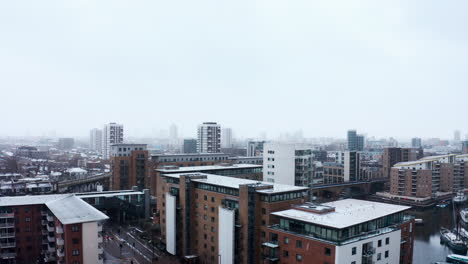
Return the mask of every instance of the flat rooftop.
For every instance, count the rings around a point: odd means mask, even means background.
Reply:
[[[196,182],[225,187],[229,188],[238,189],[240,185],[252,184],[256,184],[260,186],[273,186],[273,188],[271,189],[257,190],[257,192],[267,194],[272,193],[276,193],[296,191],[305,191],[309,189],[307,187],[303,187],[288,185],[265,182],[246,179],[237,178],[203,173],[196,173],[192,174],[188,173],[180,173],[178,174],[163,174],[164,177],[178,178],[182,175],[189,175],[206,176],[206,179],[192,179],[192,181]]]
[[[162,173],[181,173],[198,172],[216,170],[230,170],[234,169],[255,168],[263,168],[263,166],[261,165],[247,164],[232,164],[227,165],[217,165],[201,166],[179,167],[175,168],[169,167],[171,168],[160,168],[155,170],[158,171]]]
[[[105,220],[109,218],[104,214],[73,194],[55,194],[51,195],[18,196],[6,197],[0,197],[0,206],[12,206],[35,205],[43,204],[59,219],[62,224],[67,224],[91,222]]]
[[[176,154],[151,154],[152,157],[170,157],[187,156],[194,156],[192,157],[201,156],[228,156],[228,154],[222,153],[178,153]]]
[[[120,191],[108,191],[100,192],[80,193],[76,193],[76,195],[80,198],[89,198],[108,197],[122,196],[135,195],[140,195],[145,194],[141,191],[124,190]]]
[[[58,218],[61,223],[65,225],[70,224],[92,222],[105,220],[109,218],[109,217],[74,195],[70,195],[63,198],[54,200],[46,203],[46,205],[53,214]]]
[[[322,204],[323,206],[334,207],[335,211],[322,214],[299,210],[293,208],[286,210],[272,213],[272,215],[300,221],[313,224],[339,229],[345,228],[393,214],[410,209],[410,207],[383,203],[352,199],[341,200]]]

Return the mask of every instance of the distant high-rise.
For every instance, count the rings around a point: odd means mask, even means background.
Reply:
[[[263,181],[275,183],[302,186],[309,186],[312,182],[312,164],[313,156],[311,148],[288,143],[270,142],[263,145]]]
[[[112,146],[110,145],[123,143],[123,137],[124,133],[122,124],[110,123],[105,125],[102,134],[102,154],[104,159],[109,159],[110,155],[111,147]]]
[[[195,139],[184,139],[183,148],[183,153],[196,153],[197,151],[197,140]]]
[[[221,152],[221,129],[220,125],[215,122],[205,122],[198,126],[198,130],[197,151],[200,153],[217,153]]]
[[[357,130],[349,130],[347,134],[347,140],[348,150],[351,151],[362,151],[364,148],[364,136],[362,135],[358,135],[356,131]]]
[[[461,132],[459,130],[455,130],[454,133],[454,141],[456,142],[460,142],[461,140]]]
[[[90,131],[90,139],[89,148],[100,153],[102,152],[102,130],[100,129],[95,128]]]
[[[415,148],[421,148],[422,144],[422,142],[421,138],[419,138],[415,137],[417,138],[412,138],[412,147]]]
[[[57,147],[62,150],[69,150],[73,148],[74,146],[74,139],[72,138],[59,138],[58,142]]]
[[[262,156],[261,155],[263,151],[263,148],[265,141],[249,141],[247,144],[247,149],[246,153],[248,157],[258,156]]]
[[[230,128],[224,128],[222,129],[221,138],[221,147],[224,148],[232,148],[232,129]]]
[[[176,125],[174,124],[172,124],[169,128],[169,136],[171,140],[177,140],[178,136],[178,129]]]
[[[467,140],[463,141],[462,148],[462,153],[467,154],[468,154],[468,138]]]

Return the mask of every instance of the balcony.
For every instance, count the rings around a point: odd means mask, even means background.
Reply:
[[[57,226],[56,229],[56,233],[59,234],[63,234],[63,228],[61,226]]]
[[[55,230],[54,226],[47,226],[47,231],[50,232],[54,232]]]
[[[65,256],[64,251],[65,250],[58,250],[57,252],[57,256],[60,258],[64,257]]]
[[[47,220],[41,220],[41,224],[44,226],[48,224]]]
[[[50,215],[47,215],[47,221],[52,222],[54,221],[54,217]]]
[[[16,253],[1,253],[0,255],[0,259],[9,259],[16,258]]]
[[[42,235],[47,235],[50,233],[46,230],[42,230],[41,233],[42,231]]]
[[[16,242],[1,242],[0,244],[0,248],[15,248],[16,246]]]
[[[0,228],[14,228],[14,226],[15,226],[13,222],[9,223],[0,223]]]
[[[52,242],[50,243],[55,242],[55,237],[48,236],[47,238],[48,242]]]
[[[103,247],[99,246],[98,247],[98,254],[103,254],[104,252]]]
[[[98,223],[98,232],[102,232],[103,227],[102,229],[102,223]]]
[[[0,218],[14,218],[14,213],[0,213]]]
[[[48,244],[48,251],[52,253],[54,253],[56,250],[55,245]]]
[[[15,232],[4,232],[0,233],[0,238],[14,238],[15,236]]]
[[[262,244],[263,247],[276,248],[278,248],[279,247],[278,242],[279,241],[269,241],[271,242],[266,242]]]
[[[63,246],[64,244],[64,240],[61,238],[57,238],[56,241],[57,246]]]
[[[102,235],[98,234],[98,243],[102,243],[103,242],[103,238]]]
[[[375,248],[371,247],[366,248],[368,249],[363,250],[363,253],[362,254],[363,258],[368,257],[372,257],[375,253],[376,252]]]
[[[41,216],[47,216],[48,212],[47,214],[47,211],[41,211]]]
[[[48,239],[44,239],[43,237],[42,241],[42,245],[45,245],[49,243]]]
[[[44,261],[47,262],[54,262],[56,261],[56,257],[52,255],[47,255],[44,257]]]

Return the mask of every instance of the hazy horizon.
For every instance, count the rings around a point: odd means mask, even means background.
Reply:
[[[195,137],[197,125],[205,121],[214,121],[231,128],[236,137],[258,137],[263,131],[272,139],[284,133],[302,130],[304,137],[326,137],[345,138],[347,129],[356,129],[367,136],[404,138],[419,137],[452,139],[454,130],[460,130],[462,139],[468,134],[468,124],[463,116],[466,111],[468,71],[467,2],[413,1],[393,1],[389,3],[370,1],[240,1],[233,2],[201,1],[183,3],[166,1],[98,1],[83,0],[54,2],[34,1],[7,1],[0,3],[0,79],[1,103],[3,111],[0,136],[43,136],[54,130],[57,136],[86,137],[92,128],[101,128],[105,123],[114,122],[124,124],[125,136],[144,137],[166,130],[174,123],[183,137]]]

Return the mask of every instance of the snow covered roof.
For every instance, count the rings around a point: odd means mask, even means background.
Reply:
[[[305,191],[309,188],[303,187],[265,182],[239,178],[211,174],[201,173],[192,173],[187,174],[182,173],[180,174],[164,174],[163,176],[169,177],[178,178],[182,175],[191,175],[206,176],[206,178],[198,179],[192,179],[192,181],[231,188],[238,189],[240,185],[253,184],[261,185],[266,186],[273,186],[273,189],[267,189],[257,190],[257,192],[264,193],[275,193],[295,191]]]
[[[87,171],[83,169],[79,168],[71,168],[66,170],[68,171],[66,172],[71,173],[87,173]]]
[[[221,165],[216,165],[198,166],[176,167],[170,166],[170,168],[163,168],[155,169],[158,171],[164,173],[182,173],[195,172],[199,172],[211,170],[231,170],[235,169],[252,168],[260,168],[264,167],[262,165],[246,164],[230,164],[225,166]]]
[[[109,217],[74,195],[70,195],[63,198],[51,201],[46,203],[46,205],[59,220],[63,224],[67,225],[68,224],[91,222],[100,221],[108,219]]]
[[[69,224],[91,222],[105,220],[109,218],[104,214],[73,194],[54,194],[52,195],[45,195],[23,196],[0,197],[0,204],[3,206],[11,206],[32,205],[45,204],[59,220],[63,224]]]
[[[352,199],[346,199],[333,202],[325,203],[322,205],[335,208],[335,211],[321,214],[310,212],[310,211],[294,209],[294,208],[282,211],[272,213],[272,215],[298,220],[304,222],[341,229],[362,223],[410,209],[410,207],[383,203]]]

